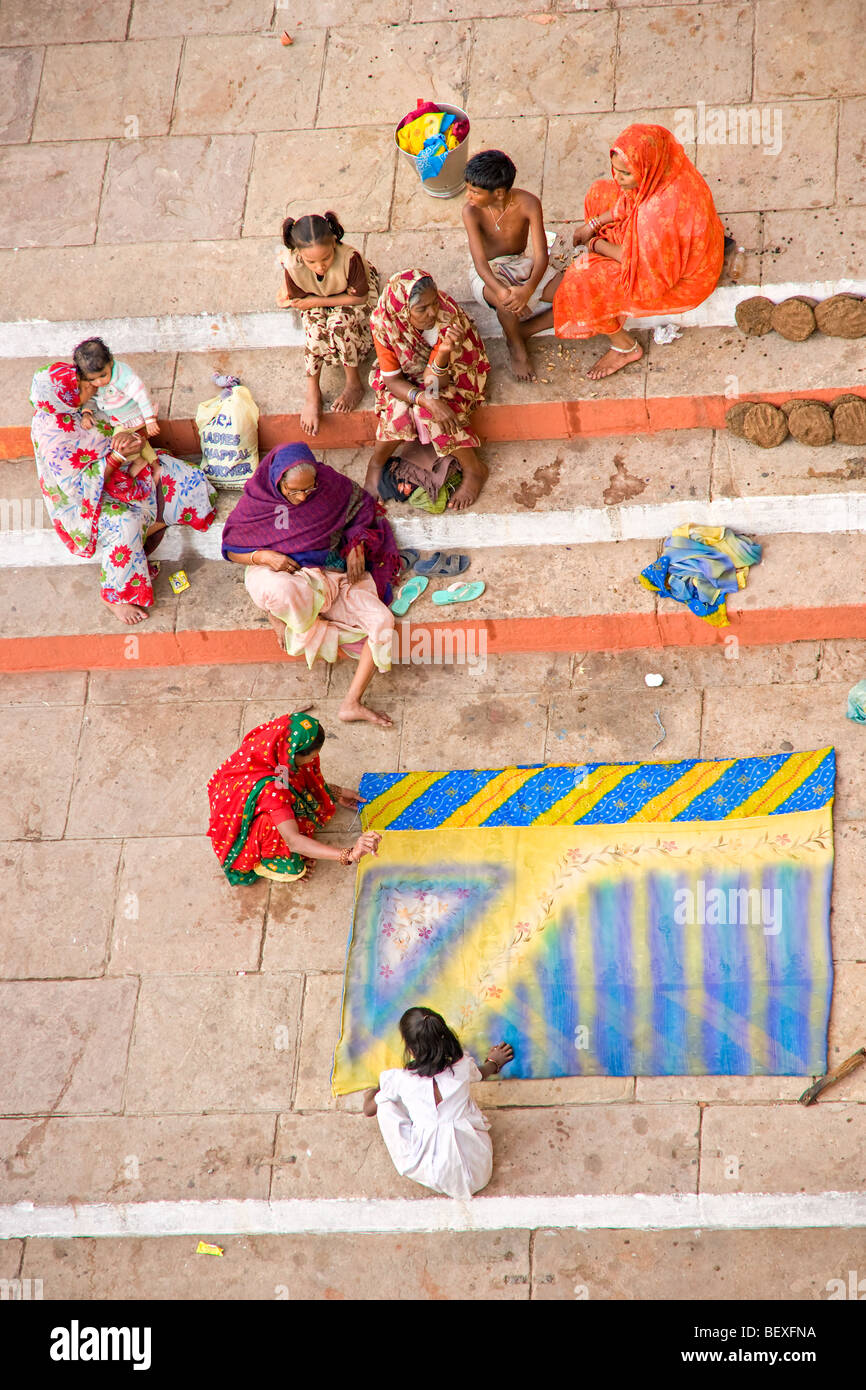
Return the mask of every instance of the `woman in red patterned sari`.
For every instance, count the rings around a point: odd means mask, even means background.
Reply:
[[[286,881],[302,878],[315,859],[333,859],[348,867],[368,853],[375,854],[381,837],[377,832],[363,832],[352,846],[341,848],[316,842],[314,834],[334,816],[336,803],[357,811],[361,799],[357,792],[325,783],[318,754],[325,737],[319,722],[304,712],[279,717],[252,730],[233,754],[215,771],[208,784],[210,815],[208,834],[227,879],[234,885],[256,882],[262,878]]]
[[[567,269],[553,296],[553,307],[544,326],[537,317],[531,321],[535,330],[553,325],[558,338],[586,338],[599,334],[609,335],[610,347],[586,375],[598,380],[643,357],[642,346],[621,327],[626,319],[680,312],[697,307],[713,292],[723,268],[724,234],[709,187],[672,134],[661,126],[637,124],[625,129],[610,152],[613,180],[596,180],[587,192],[584,208],[586,221],[574,232],[574,245],[587,244],[589,253]]]
[[[439,291],[431,275],[414,268],[393,276],[384,288],[370,321],[378,363],[370,377],[378,420],[376,442],[363,486],[376,497],[381,473],[395,442],[417,440],[432,444],[438,459],[452,454],[462,473],[462,483],[448,504],[449,509],[462,510],[475,502],[490,471],[476,453],[480,440],[467,426],[472,411],[482,404],[490,364],[476,326],[451,297]]]

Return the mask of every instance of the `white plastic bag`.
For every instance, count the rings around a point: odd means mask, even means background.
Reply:
[[[249,391],[235,377],[215,375],[214,381],[221,389],[220,394],[200,404],[196,412],[195,423],[201,439],[203,470],[212,483],[220,487],[241,488],[258,466],[258,427],[259,411]]]

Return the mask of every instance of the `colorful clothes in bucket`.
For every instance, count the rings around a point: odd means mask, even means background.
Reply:
[[[426,271],[414,269],[400,273],[389,280],[371,317],[371,325],[378,362],[370,377],[370,384],[375,394],[375,409],[378,419],[376,436],[378,441],[414,440],[431,441],[438,456],[443,456],[465,448],[479,448],[479,437],[467,426],[471,412],[483,403],[485,386],[490,366],[482,340],[473,322],[450,296],[438,291],[440,320],[444,324],[453,321],[464,335],[462,347],[445,385],[440,385],[440,397],[454,412],[454,420],[445,424],[434,421],[422,400],[413,407],[391,395],[387,388],[387,375],[397,372],[420,387],[427,366],[435,347],[412,323],[409,314],[409,295],[416,282],[427,275]]]
[[[688,605],[689,610],[714,626],[728,626],[725,595],[745,588],[750,566],[760,563],[762,552],[760,544],[727,528],[695,525],[685,525],[675,529],[665,542],[662,555],[642,571],[639,578],[644,587]]]
[[[301,833],[311,837],[332,818],[336,806],[322,774],[319,758],[301,767],[295,765],[296,754],[305,752],[318,736],[321,724],[310,715],[297,713],[279,717],[252,730],[233,754],[215,771],[208,784],[210,815],[208,834],[228,881],[235,885],[257,882],[261,876],[255,872],[257,866],[289,879],[303,876],[306,868],[302,855],[290,853],[274,822],[294,818]]]
[[[612,211],[615,219],[601,227],[600,238],[623,248],[621,262],[590,252],[567,269],[553,299],[555,334],[563,338],[581,338],[618,332],[626,318],[681,312],[698,306],[715,290],[724,261],[724,232],[708,185],[670,132],[660,126],[636,124],[625,129],[610,152],[622,156],[638,180],[637,188],[622,190],[614,180],[597,180],[588,190],[584,207],[586,221]]]

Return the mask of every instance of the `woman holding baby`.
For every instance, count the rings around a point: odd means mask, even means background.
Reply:
[[[130,626],[143,620],[153,603],[153,573],[146,557],[168,525],[183,525],[205,532],[214,520],[216,493],[200,469],[158,450],[155,464],[142,459],[142,441],[134,431],[122,431],[110,437],[111,426],[86,408],[97,388],[71,364],[60,362],[37,371],[31,387],[31,403],[35,411],[31,431],[40,486],[51,523],[70,553],[85,559],[100,555],[102,599],[120,621]]]

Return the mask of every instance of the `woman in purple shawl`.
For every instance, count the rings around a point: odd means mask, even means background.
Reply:
[[[341,650],[360,662],[338,714],[342,720],[365,720],[389,727],[392,722],[388,715],[366,708],[360,701],[376,670],[390,670],[394,620],[389,608],[392,581],[402,566],[394,537],[381,504],[346,476],[316,460],[306,444],[290,444],[272,451],[262,460],[224,526],[222,544],[224,558],[246,566],[245,585],[255,604],[268,614],[282,650],[292,655],[303,653],[310,668],[317,656],[332,663]]]

